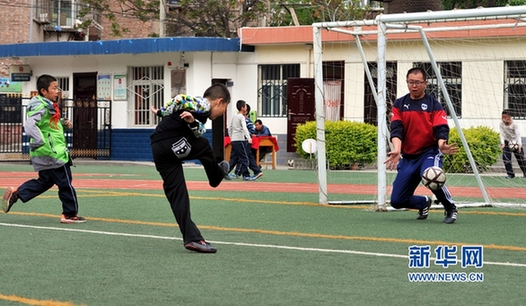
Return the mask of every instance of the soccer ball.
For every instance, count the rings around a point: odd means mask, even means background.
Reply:
[[[518,152],[519,148],[519,144],[518,143],[514,141],[510,141],[508,145],[508,146],[510,150],[510,151],[514,152]]]
[[[435,191],[440,189],[445,184],[446,180],[446,176],[443,170],[439,167],[434,166],[432,167],[428,167],[424,172],[422,176],[422,181],[423,185],[431,190]]]

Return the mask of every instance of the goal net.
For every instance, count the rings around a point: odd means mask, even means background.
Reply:
[[[500,147],[499,128],[502,110],[509,110],[515,122],[519,123],[521,136],[526,137],[526,6],[383,15],[379,15],[373,20],[334,22],[313,24],[314,73],[316,92],[316,137],[319,190],[319,203],[324,204],[371,203],[379,209],[388,208],[391,186],[397,172],[387,170],[384,162],[390,149],[389,133],[391,105],[397,97],[407,94],[406,73],[410,68],[421,67],[426,71],[428,79],[426,92],[436,97],[446,110],[451,131],[450,136],[461,148],[461,152],[452,156],[445,156],[444,170],[448,179],[446,184],[458,206],[520,206],[526,200],[526,179],[513,153],[511,163],[515,178],[508,180]],[[327,122],[335,120],[365,122],[377,127],[377,158],[375,162],[359,163],[359,170],[334,171],[328,166],[332,153],[325,148],[330,136],[326,134]],[[341,104],[335,102],[334,86],[341,86]],[[430,191],[420,185],[414,194],[431,195]],[[351,183],[350,190],[340,190],[338,186]],[[341,80],[334,79],[333,75],[341,75]],[[331,110],[336,105],[344,109]]]

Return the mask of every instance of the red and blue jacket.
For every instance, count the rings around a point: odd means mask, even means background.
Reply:
[[[436,98],[430,95],[426,94],[422,99],[416,100],[411,99],[409,94],[395,100],[392,110],[391,121],[391,134],[390,139],[399,138],[402,142],[402,156],[406,158],[415,158],[424,152],[431,148],[438,148],[438,139],[445,139],[447,142],[449,135],[449,129],[446,112]]]

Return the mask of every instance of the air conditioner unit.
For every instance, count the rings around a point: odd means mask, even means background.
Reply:
[[[50,24],[51,22],[51,16],[47,13],[40,13],[37,20],[40,24]]]

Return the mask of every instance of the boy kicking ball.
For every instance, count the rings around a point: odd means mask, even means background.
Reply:
[[[198,159],[202,164],[207,175],[210,186],[217,187],[229,171],[229,164],[225,160],[218,164],[208,140],[202,136],[206,130],[204,125],[208,118],[213,120],[224,114],[230,101],[230,94],[227,88],[221,84],[214,84],[205,91],[202,97],[197,97],[185,95],[179,95],[172,99],[161,109],[151,108],[152,113],[164,118],[160,122],[151,136],[151,144],[154,161],[156,168],[163,180],[163,188],[183,237],[184,247],[189,250],[204,253],[216,253],[217,249],[205,241],[195,223],[191,220],[189,196],[184,176],[182,164],[184,160]]]

